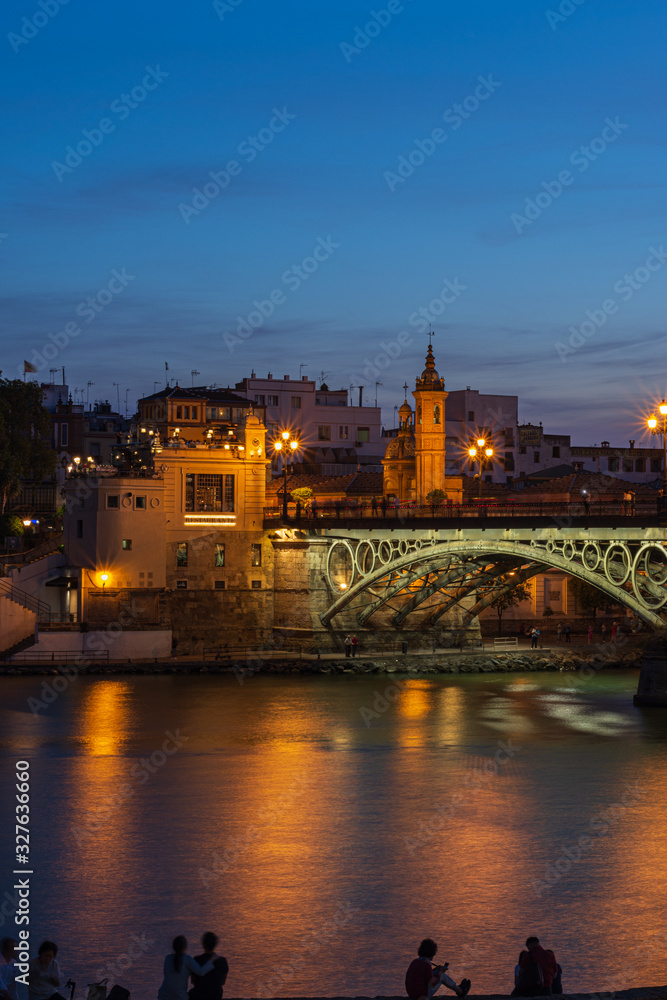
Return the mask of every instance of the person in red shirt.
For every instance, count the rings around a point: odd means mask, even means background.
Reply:
[[[434,966],[432,960],[435,956],[438,946],[432,939],[428,938],[422,941],[418,950],[418,957],[412,961],[406,973],[405,984],[406,991],[410,1000],[429,1000],[443,984],[459,997],[465,998],[470,990],[471,984],[469,979],[463,979],[458,986],[447,974],[448,962],[441,966]]]
[[[553,951],[542,948],[537,937],[531,936],[526,941],[526,949],[520,953],[518,965],[515,974],[515,987],[512,997],[523,996],[533,997],[552,994],[552,986],[559,973],[559,968]]]

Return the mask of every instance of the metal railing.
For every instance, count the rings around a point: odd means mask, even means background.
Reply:
[[[0,596],[5,597],[37,615],[39,621],[49,621],[51,614],[50,606],[44,602],[25,592],[13,586],[7,578],[0,578]]]
[[[584,501],[518,500],[507,501],[494,498],[468,501],[461,503],[447,502],[440,505],[421,505],[413,502],[401,504],[379,502],[376,507],[367,502],[357,503],[347,500],[329,503],[317,503],[315,507],[297,509],[294,503],[288,503],[288,520],[313,527],[323,521],[354,520],[405,522],[413,519],[446,521],[455,519],[501,517],[506,518],[581,518],[585,519],[604,518],[642,519],[667,515],[667,499],[657,496],[632,502],[619,499],[612,499]],[[264,507],[264,519],[269,522],[282,520],[283,513],[281,505]]]
[[[26,664],[33,664],[52,663],[56,665],[73,663],[81,665],[82,661],[109,662],[109,650],[90,650],[34,651],[27,649],[10,657],[8,662]]]

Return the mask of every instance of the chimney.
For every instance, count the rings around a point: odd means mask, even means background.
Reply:
[[[273,380],[273,375],[270,373],[268,373],[267,376],[267,380]]]
[[[290,376],[288,375],[284,375],[284,377],[283,377],[285,381],[289,381],[290,380]]]
[[[363,399],[363,390],[364,386],[359,386],[359,407],[363,407],[362,397]]]

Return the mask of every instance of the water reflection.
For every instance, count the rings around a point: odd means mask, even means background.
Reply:
[[[226,677],[82,679],[39,721],[15,709],[29,682],[8,680],[13,710],[0,709],[4,737],[3,778],[16,756],[8,745],[40,744],[33,794],[40,805],[38,841],[43,875],[35,892],[36,936],[58,935],[67,972],[88,983],[103,962],[127,951],[130,935],[146,933],[153,944],[123,978],[136,995],[155,995],[162,958],[174,933],[187,933],[193,947],[203,929],[219,930],[231,965],[228,993],[235,996],[396,995],[420,937],[433,935],[457,977],[470,973],[475,992],[510,991],[513,962],[527,933],[536,932],[556,950],[570,990],[641,985],[663,978],[659,952],[626,962],[638,937],[649,942],[662,932],[664,903],[655,890],[667,875],[667,845],[661,836],[667,791],[664,724],[630,705],[635,677],[603,676],[570,688],[560,676],[490,676],[402,679],[395,700],[378,701],[396,679],[375,677],[251,679],[242,687]],[[166,732],[179,733],[183,745],[171,755],[160,754]],[[266,975],[261,986],[247,964],[248,954],[260,956]],[[623,796],[639,782],[639,793],[623,807]],[[8,817],[2,816],[0,832],[9,841]],[[580,837],[591,842],[576,856]],[[140,761],[160,761],[149,772]]]

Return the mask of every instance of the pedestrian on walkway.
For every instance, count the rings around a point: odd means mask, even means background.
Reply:
[[[371,509],[373,517],[378,517],[378,504],[377,500],[374,495],[371,500]]]
[[[359,641],[357,635],[353,634],[351,641],[352,649],[352,658],[356,657],[357,650]]]
[[[566,643],[571,643],[571,629],[569,624],[565,624],[563,631],[564,633]]]
[[[558,642],[562,641],[563,630],[563,626],[561,622],[559,622],[557,630],[557,638]]]
[[[592,624],[589,624],[587,632],[587,640],[588,644],[591,644],[593,639],[593,628]]]
[[[603,622],[601,628],[602,640],[603,644],[606,640],[607,627],[605,622]]]
[[[345,637],[344,641],[345,653],[346,657],[349,658],[351,654],[352,648],[352,640],[349,632]]]

